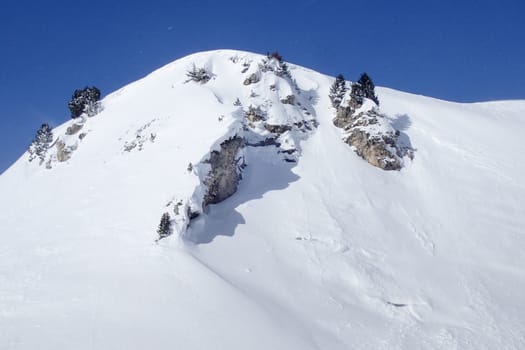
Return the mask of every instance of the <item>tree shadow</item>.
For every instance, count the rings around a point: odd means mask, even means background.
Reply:
[[[410,117],[406,114],[396,114],[395,119],[391,119],[391,123],[394,128],[400,131],[404,131],[408,129],[412,124]]]
[[[277,154],[277,148],[261,147],[248,147],[246,151],[247,158],[251,158],[257,160],[252,163],[248,162],[247,166],[242,173],[242,178],[236,193],[219,204],[209,205],[207,213],[201,215],[192,221],[191,225],[186,233],[186,239],[191,242],[197,244],[204,244],[212,242],[218,236],[233,236],[238,225],[247,223],[240,212],[236,210],[239,206],[253,200],[262,198],[267,192],[285,189],[289,184],[298,180],[300,177],[293,173],[292,169],[297,163],[289,163],[278,159]],[[260,153],[266,153],[261,156]],[[272,152],[275,154],[267,154]]]
[[[316,89],[306,90],[302,90],[298,88],[299,92],[298,105],[302,108],[303,112],[307,112],[315,118],[317,117],[316,110],[312,107],[319,102],[320,98],[318,93]]]
[[[404,131],[408,130],[412,124],[410,117],[406,114],[396,114],[395,118],[391,119],[391,124],[398,132],[398,137],[397,142],[401,152],[401,156],[407,155],[410,159],[414,159],[414,151],[417,150],[413,148],[411,141],[408,135]]]

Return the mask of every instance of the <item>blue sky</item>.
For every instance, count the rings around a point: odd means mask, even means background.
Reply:
[[[180,1],[52,1],[2,0],[0,7],[0,119],[3,131],[0,140],[0,172],[4,170],[24,152],[40,124],[46,122],[55,126],[69,119],[67,104],[74,89],[95,84],[105,95],[184,55],[199,51],[224,48],[239,49],[263,53],[278,50],[286,60],[332,75],[343,73],[347,79],[354,80],[365,70],[378,85],[449,100],[465,102],[505,99],[525,99],[525,0],[475,1],[376,1],[372,0],[322,1],[309,0],[297,1]]]

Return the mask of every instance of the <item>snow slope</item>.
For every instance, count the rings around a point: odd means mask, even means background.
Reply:
[[[241,84],[263,57],[248,53],[223,50],[196,54],[180,59],[104,98],[102,113],[85,121],[85,135],[68,161],[52,163],[52,170],[27,161],[27,153],[0,177],[0,349],[519,349],[525,348],[525,228],[525,191],[522,135],[525,131],[525,101],[458,104],[378,87],[382,111],[415,151],[414,160],[406,160],[402,171],[385,172],[368,164],[341,141],[342,131],[333,126],[328,90],[333,78],[289,64],[293,82],[266,74],[256,85]],[[159,217],[173,201],[195,198],[209,153],[230,137],[243,130],[242,111],[250,104],[264,104],[276,124],[316,119],[318,127],[308,132],[294,131],[282,136],[297,147],[296,163],[283,161],[288,156],[275,147],[248,147],[243,150],[247,165],[237,193],[220,204],[210,206],[182,236],[175,234],[154,244]],[[210,69],[215,77],[207,84],[187,83],[185,73],[193,63]],[[299,98],[306,110],[278,102],[293,91],[295,83],[300,91]],[[55,135],[63,135],[72,120],[54,130]],[[126,152],[125,147],[134,141],[142,144]],[[197,164],[196,171],[187,171],[188,163]],[[258,127],[256,134],[263,138],[266,132]],[[249,71],[242,73],[246,62],[250,63]],[[243,107],[232,105],[238,97]]]

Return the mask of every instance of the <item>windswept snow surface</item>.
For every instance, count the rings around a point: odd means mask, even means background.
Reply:
[[[157,225],[169,202],[189,198],[199,185],[199,177],[187,170],[188,163],[198,164],[224,140],[239,131],[239,113],[233,102],[239,97],[245,109],[254,98],[280,109],[271,118],[299,118],[290,107],[279,105],[279,93],[255,96],[251,91],[266,86],[268,77],[253,85],[243,86],[243,63],[257,64],[263,56],[223,50],[187,56],[112,94],[103,100],[104,112],[87,120],[82,131],[87,133],[66,163],[52,163],[52,170],[27,161],[27,153],[0,177],[0,349],[13,349],[465,349],[525,349],[525,171],[523,137],[525,130],[525,101],[457,104],[378,87],[382,110],[401,133],[402,140],[416,149],[414,160],[407,159],[401,172],[385,172],[368,164],[341,141],[342,131],[333,126],[328,90],[333,78],[290,64],[290,72],[319,125],[309,136],[293,141],[301,144],[297,163],[285,162],[275,147],[246,147],[244,153],[247,165],[237,193],[193,221],[184,239],[175,234],[155,244]],[[215,77],[206,84],[183,83],[192,64],[209,68]],[[125,144],[141,138],[143,144],[125,152]],[[62,136],[71,120],[53,131]],[[286,95],[290,86],[281,82]]]

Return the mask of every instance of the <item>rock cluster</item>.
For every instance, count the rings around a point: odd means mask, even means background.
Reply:
[[[76,144],[68,146],[63,140],[58,140],[56,143],[56,158],[58,162],[62,162],[66,161],[71,157],[71,153],[77,148]]]
[[[398,130],[395,130],[385,116],[380,113],[378,107],[373,101],[366,99],[363,102],[350,99],[347,105],[338,107],[336,117],[332,120],[335,126],[344,130],[343,141],[349,145],[354,147],[357,154],[372,165],[384,170],[400,170],[403,164],[402,158],[409,153],[411,154],[411,150],[401,146],[398,140],[400,134]]]

